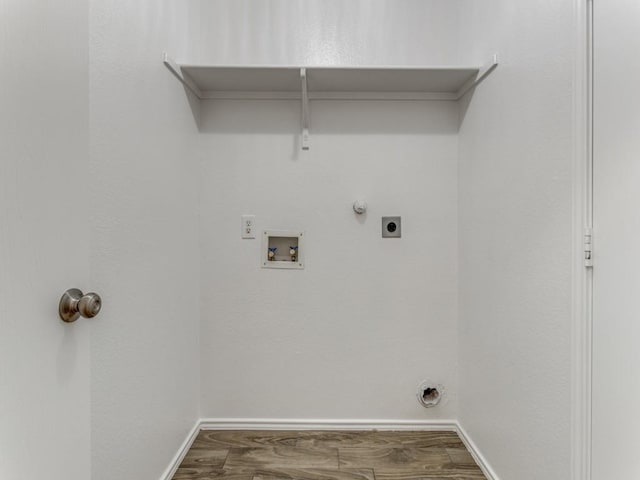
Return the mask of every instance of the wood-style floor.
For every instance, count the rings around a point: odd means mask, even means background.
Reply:
[[[374,431],[364,432],[342,431],[203,431],[199,434],[172,480],[406,480],[475,480],[486,479],[455,432],[400,432]]]

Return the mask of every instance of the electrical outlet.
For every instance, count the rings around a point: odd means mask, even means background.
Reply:
[[[241,215],[241,238],[248,239],[255,238],[255,215]]]
[[[382,238],[401,238],[401,216],[394,216],[392,217],[382,217]]]

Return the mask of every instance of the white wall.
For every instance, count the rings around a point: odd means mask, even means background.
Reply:
[[[211,101],[203,110],[202,134],[205,142],[202,187],[202,410],[203,417],[365,419],[404,419],[453,418],[455,410],[456,382],[456,254],[456,199],[457,109],[454,103],[440,102],[313,102],[311,151],[299,151],[300,102],[251,101]],[[261,240],[240,240],[240,214],[255,214],[257,229],[305,230],[305,271],[285,271],[260,269]],[[444,383],[449,390],[448,404],[428,411],[418,405],[414,390],[425,377]],[[381,215],[402,215],[402,239],[381,239]],[[358,218],[350,208],[356,198],[364,198],[370,205],[366,218]]]
[[[502,480],[569,479],[570,366],[572,178],[572,91],[572,2],[537,1],[522,3],[494,0],[487,2],[466,1],[461,24],[461,53],[479,61],[497,50],[502,60],[498,70],[477,90],[470,105],[462,107],[459,178],[460,206],[459,234],[460,238],[460,387],[459,419]]]
[[[198,381],[199,275],[198,271],[197,128],[184,91],[162,65],[162,51],[182,52],[187,42],[188,3],[176,0],[131,2],[125,1],[91,1],[91,170],[87,180],[91,185],[91,286],[103,294],[104,308],[92,327],[92,479],[158,479],[198,417]]]
[[[640,20],[640,4],[631,0],[616,0],[594,4],[595,41],[594,122],[594,249],[593,388],[593,480],[640,477],[640,417],[637,408],[640,398],[638,343],[640,339],[638,293],[640,289],[639,260],[637,241],[640,232],[639,193],[640,171],[640,143],[637,133],[640,128],[640,98],[627,94],[625,86],[637,84],[640,79],[639,39],[637,33]]]
[[[84,480],[90,478],[89,433],[89,324],[86,320],[67,325],[58,318],[57,307],[61,294],[69,287],[88,288],[88,233],[85,182],[87,178],[88,134],[88,30],[86,1],[76,0],[54,4],[35,0],[0,0],[0,479],[21,479]]]
[[[457,42],[458,2],[447,0],[311,0],[265,0],[258,2],[250,0],[201,0],[200,13],[201,29],[193,35],[201,35],[189,60],[194,63],[235,64],[322,65],[451,64],[457,56]]]
[[[456,204],[457,112],[455,104],[443,102],[313,102],[311,108],[312,150],[300,152],[300,102],[248,101],[210,101],[203,107],[201,128],[204,152],[201,213],[202,263],[202,415],[206,417],[360,419],[405,419],[454,418],[456,397],[457,208]],[[313,2],[275,1],[261,3],[208,1],[201,4],[202,49],[194,62],[289,64],[357,64],[450,63],[457,53],[457,4],[440,1]],[[240,214],[255,214],[258,229],[298,229],[306,231],[305,271],[281,271],[260,269],[261,240],[240,240]],[[448,389],[447,405],[428,411],[418,405],[414,392],[425,377],[444,383]],[[381,215],[403,215],[403,239],[380,239]],[[356,218],[350,205],[361,196],[371,205],[366,219]]]
[[[88,201],[88,228],[78,229],[80,238],[91,230],[90,288],[104,294],[104,310],[92,324],[91,479],[157,479],[200,413],[204,417],[414,419],[458,417],[502,479],[568,478],[571,150],[571,5],[547,0],[518,5],[503,0],[450,2],[413,0],[273,2],[91,1],[90,116],[86,110],[86,4],[56,6],[56,12],[30,2],[0,1],[2,27],[24,50],[0,43],[2,65],[23,66],[3,70],[1,127],[19,142],[2,139],[2,185],[2,240],[16,248],[3,248],[0,307],[3,319],[15,319],[30,299],[50,297],[33,323],[3,320],[2,364],[19,366],[3,372],[2,386],[37,377],[68,384],[82,404],[71,413],[55,403],[40,404],[50,384],[35,382],[2,392],[0,411],[19,413],[2,419],[0,469],[2,476],[42,476],[67,466],[69,478],[89,478],[88,427],[76,418],[88,413],[86,346],[73,340],[86,326],[63,330],[47,314],[63,288],[84,280],[81,265],[64,264],[42,274],[43,258],[66,251],[68,236],[53,234],[56,214]],[[163,49],[192,62],[295,64],[438,64],[467,59],[477,64],[498,50],[503,63],[462,110],[449,103],[314,102],[312,106],[312,151],[299,151],[300,110],[298,102],[207,101],[198,132],[198,110],[159,61]],[[306,233],[306,269],[300,272],[259,269],[260,240],[240,240],[240,214],[257,214],[257,228],[303,229]],[[425,411],[415,401],[415,387],[425,376],[445,384],[450,394],[442,407]],[[15,438],[26,429],[45,443],[74,447],[75,463],[49,450],[43,462],[30,462],[33,443]],[[57,188],[69,175],[80,184],[86,134],[90,133],[90,166],[83,185],[89,198],[70,196]],[[403,239],[380,240],[380,215],[403,215]],[[350,204],[360,196],[371,204],[365,219],[354,216]],[[48,434],[38,427],[54,419],[61,427]],[[15,337],[38,341],[15,349]],[[30,83],[18,73],[35,72]],[[74,55],[45,55],[60,50]],[[458,357],[461,366],[458,398]]]

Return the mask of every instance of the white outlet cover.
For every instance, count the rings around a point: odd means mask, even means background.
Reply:
[[[255,231],[255,215],[241,215],[241,238],[246,239],[251,239],[256,238]]]

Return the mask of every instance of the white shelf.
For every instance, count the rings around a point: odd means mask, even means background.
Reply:
[[[177,64],[165,53],[164,62],[168,69],[193,93],[200,99],[298,99],[302,100],[303,130],[303,148],[308,148],[308,100],[458,100],[496,68],[498,63],[496,54],[485,66],[439,66],[429,67],[385,66],[330,67],[322,66],[245,66],[185,65]]]

